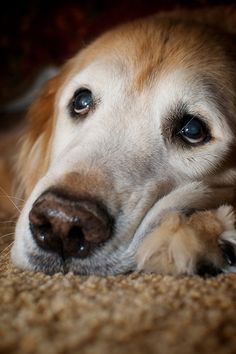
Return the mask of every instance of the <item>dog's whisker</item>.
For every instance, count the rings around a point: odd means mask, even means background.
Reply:
[[[18,200],[24,202],[25,202],[25,200],[21,198],[14,196],[8,195],[9,198]],[[2,195],[0,195],[0,197],[6,196],[4,194]]]
[[[9,250],[2,256],[1,257],[0,271],[1,271],[7,266],[9,266],[10,262],[9,264],[9,259],[10,251],[12,250]]]
[[[12,241],[9,245],[4,248],[5,249],[1,251],[0,256],[1,257],[5,255],[4,253],[8,250],[10,251],[9,248],[11,248],[12,244],[13,246],[14,241]]]
[[[7,224],[12,223],[16,224],[16,221],[14,220],[8,220],[4,221],[0,221],[0,224]]]
[[[3,192],[4,196],[8,197],[7,198],[12,204],[19,213],[20,213],[20,209],[18,207],[8,194],[6,193],[4,189],[0,186],[0,190]]]
[[[14,235],[14,232],[13,232],[0,236],[0,239],[5,238],[5,237]]]

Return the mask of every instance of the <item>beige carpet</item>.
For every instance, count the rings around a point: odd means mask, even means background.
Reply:
[[[9,265],[8,258],[9,249],[4,249],[10,241],[11,235],[0,238],[4,251],[1,255],[0,302],[0,353],[13,354],[38,354],[78,354],[146,354],[150,353],[171,354],[183,354],[196,353],[217,354],[236,353],[236,275],[219,276],[215,278],[203,279],[199,277],[190,277],[176,278],[168,276],[142,275],[135,274],[104,278],[96,277],[79,277],[72,274],[48,276],[40,273],[22,272]],[[2,228],[2,236],[11,232],[11,227]]]

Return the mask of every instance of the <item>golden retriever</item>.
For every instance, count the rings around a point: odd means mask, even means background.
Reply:
[[[29,110],[25,129],[21,136],[12,168],[15,192],[18,197],[27,199],[17,222],[14,244],[11,253],[13,262],[21,268],[49,273],[73,271],[78,274],[114,274],[138,270],[166,274],[216,274],[223,272],[236,271],[236,235],[234,214],[236,177],[236,14],[235,8],[218,8],[208,11],[185,11],[156,15],[122,25],[104,34],[66,63],[57,76],[48,82]]]

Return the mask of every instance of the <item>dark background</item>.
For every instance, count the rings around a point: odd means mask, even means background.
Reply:
[[[4,0],[5,4],[1,1],[0,20],[0,44],[1,56],[0,75],[1,79],[0,92],[0,104],[8,101],[17,96],[28,87],[35,76],[46,66],[51,64],[60,65],[68,58],[78,51],[80,47],[86,44],[103,31],[116,24],[132,19],[159,11],[180,8],[192,8],[234,3],[236,1],[204,0],[195,0],[191,1],[183,0],[167,0],[163,1],[141,0],[134,1],[128,0],[115,0],[111,1],[105,0],[69,1],[48,1],[48,2],[36,0],[30,1],[12,1]]]

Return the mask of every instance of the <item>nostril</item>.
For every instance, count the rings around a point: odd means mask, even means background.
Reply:
[[[52,232],[52,228],[50,223],[47,224],[39,226],[33,225],[31,222],[31,228],[34,228],[34,233],[37,234],[37,239],[43,243],[45,243],[45,242],[48,237]]]
[[[52,250],[62,255],[62,243],[60,238],[56,237],[54,228],[53,224],[50,220],[49,214],[51,214],[47,208],[41,208],[41,205],[36,203],[32,208],[29,214],[29,219],[30,223],[29,224],[32,235],[39,247],[40,247],[46,250]]]
[[[67,238],[63,241],[64,247],[64,251],[70,255],[73,256],[83,258],[87,257],[90,252],[91,248],[91,243],[86,240],[82,229],[78,226],[73,226],[70,230]]]
[[[37,225],[31,222],[30,223],[30,227],[31,233],[33,236],[37,244],[42,248],[46,250],[52,250],[62,255],[63,255],[63,250],[62,243],[60,239],[54,235],[52,226],[50,223],[40,224],[42,225]]]

